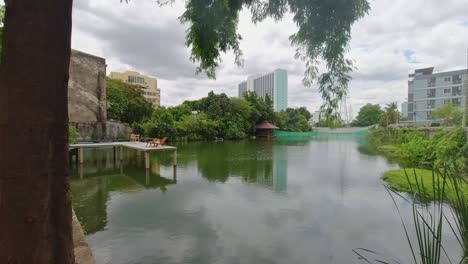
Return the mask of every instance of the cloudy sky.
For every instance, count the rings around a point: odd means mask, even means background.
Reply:
[[[249,75],[271,71],[277,68],[287,69],[289,76],[289,107],[307,106],[312,112],[320,107],[321,100],[316,87],[308,88],[301,84],[304,68],[303,64],[293,59],[294,51],[287,38],[298,29],[289,15],[276,24],[273,20],[268,20],[256,25],[251,24],[249,11],[242,12],[239,27],[239,31],[243,38],[241,45],[246,63],[242,69],[234,64],[233,55],[229,53],[223,56],[223,62],[217,71],[217,80],[210,80],[203,74],[195,75],[195,65],[189,61],[189,49],[184,46],[185,26],[180,24],[177,19],[184,11],[184,2],[178,0],[171,6],[160,7],[152,0],[134,0],[127,4],[121,4],[119,0],[74,0],[72,48],[106,58],[108,66],[108,74],[112,71],[122,71],[131,69],[158,78],[162,105],[176,105],[188,99],[196,99],[204,96],[211,90],[231,96],[237,96],[237,84]],[[407,75],[416,68],[435,66],[437,71],[460,69],[466,66],[466,51],[468,47],[468,1],[464,0],[371,0],[371,10],[369,15],[354,25],[349,53],[349,57],[354,60],[357,68],[353,75],[348,100],[352,113],[356,114],[361,106],[368,102],[382,104],[396,101],[400,103],[405,100],[407,91]]]

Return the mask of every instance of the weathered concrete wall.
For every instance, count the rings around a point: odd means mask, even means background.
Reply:
[[[76,216],[74,210],[72,213],[72,218],[73,238],[74,248],[75,260],[76,264],[95,264],[95,259],[91,250],[87,242],[82,228]]]
[[[83,140],[87,141],[92,140],[101,140],[106,138],[106,122],[69,122],[69,124],[75,126],[79,132],[80,134],[79,140]]]
[[[68,100],[69,122],[77,127],[80,132],[82,138],[103,139],[106,134],[107,107],[106,92],[106,64],[105,59],[78,51],[72,49],[70,61],[68,92]]]
[[[130,127],[126,124],[120,122],[112,121],[107,121],[106,124],[106,132],[107,138],[112,139],[116,139],[122,137],[129,138],[132,131]]]

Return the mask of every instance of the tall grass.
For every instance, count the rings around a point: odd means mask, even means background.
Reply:
[[[432,180],[433,188],[425,188],[425,183],[422,177],[418,176],[416,170],[405,170],[405,174],[411,191],[411,198],[406,198],[394,190],[386,186],[388,192],[396,208],[402,224],[404,233],[412,256],[412,263],[417,264],[440,264],[442,259],[446,259],[450,263],[466,263],[468,254],[468,207],[463,191],[462,184],[466,184],[462,171],[455,166],[449,166],[440,170],[433,170],[432,175]],[[443,233],[443,228],[448,226],[463,250],[462,256],[449,256],[444,246]],[[368,257],[369,254],[377,256],[380,254],[370,250],[360,248],[352,251],[358,256],[358,258],[366,263],[400,263],[393,259],[390,261],[384,260],[380,257]],[[412,220],[407,222],[403,218],[400,210],[396,201],[397,196],[412,204]],[[448,201],[446,194],[446,186],[451,183],[455,189],[456,199],[450,202],[450,206],[446,206],[445,202]],[[432,190],[432,197],[435,198],[433,203],[429,205],[423,205],[419,203],[419,197],[428,197],[427,189]],[[452,216],[452,220],[447,216]],[[456,262],[451,260],[456,258]]]
[[[452,231],[455,235],[460,245],[463,249],[464,255],[464,260],[467,261],[468,255],[468,205],[463,190],[462,185],[467,183],[466,179],[462,176],[463,174],[457,167],[448,173],[450,175],[454,175],[453,177],[449,177],[449,179],[454,188],[456,192],[456,199],[450,203],[452,209],[451,212],[452,217],[457,220],[453,224],[447,220]]]

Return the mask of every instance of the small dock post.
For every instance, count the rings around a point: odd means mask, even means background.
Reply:
[[[78,148],[79,163],[82,164],[84,163],[83,152],[83,148]]]
[[[150,161],[149,152],[147,151],[144,152],[145,164],[145,168],[148,169],[150,168]]]
[[[119,151],[119,156],[121,162],[123,159],[123,146],[120,146]]]
[[[84,167],[83,169],[83,164],[80,164],[79,167],[79,171],[80,179],[83,179],[83,171]]]
[[[175,149],[173,155],[173,165],[174,167],[177,166],[177,149]]]
[[[150,181],[150,169],[146,169],[145,179],[145,183],[147,187],[148,186]]]

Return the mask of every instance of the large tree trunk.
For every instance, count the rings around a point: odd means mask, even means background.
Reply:
[[[63,264],[74,263],[71,217],[71,205],[69,195],[67,142],[68,134],[67,89],[71,34],[71,20],[72,0],[6,0],[6,17],[3,44],[3,57],[0,67],[0,263],[55,263]]]

